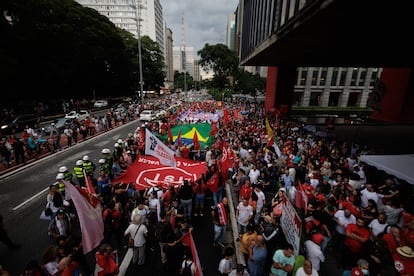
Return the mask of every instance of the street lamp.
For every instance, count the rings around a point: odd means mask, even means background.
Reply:
[[[140,25],[141,18],[140,17],[141,5],[139,4],[140,0],[136,0],[136,13],[137,21],[136,19],[137,25],[137,31],[138,49],[139,69],[139,79],[140,89],[141,103],[142,105],[144,101],[143,88],[144,81],[143,80],[142,64],[141,45]]]

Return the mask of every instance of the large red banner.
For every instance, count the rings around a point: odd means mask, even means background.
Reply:
[[[200,178],[201,178],[202,174],[206,174],[207,168],[206,162],[202,162],[176,157],[176,168],[175,168],[161,164],[157,158],[145,155],[137,157],[137,159],[127,170],[124,174],[112,181],[114,183],[134,183],[136,190],[144,190],[149,187],[155,186],[160,183],[162,184],[163,188],[167,189],[171,185],[180,186],[186,178],[190,182],[195,181]]]

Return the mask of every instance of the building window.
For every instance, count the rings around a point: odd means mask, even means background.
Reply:
[[[339,100],[341,93],[337,92],[331,92],[329,96],[329,99],[328,106],[338,106],[339,102]]]
[[[339,86],[345,86],[347,73],[346,68],[342,68],[340,74]]]
[[[306,84],[307,70],[305,68],[301,68],[300,76],[299,85],[305,86]]]
[[[360,74],[359,79],[358,86],[364,86],[367,75],[367,69],[365,68],[361,68],[360,70]]]
[[[319,71],[314,69],[312,72],[312,77],[311,84],[312,86],[316,86],[317,84],[317,80]]]
[[[338,67],[334,67],[332,73],[331,82],[331,86],[337,86],[337,81],[338,77],[339,69]]]
[[[326,82],[327,72],[327,68],[323,67],[325,68],[322,68],[320,78],[319,85],[321,86],[325,86]]]
[[[353,68],[352,74],[351,81],[350,85],[352,86],[356,86],[357,82],[358,72],[358,68]]]
[[[350,107],[357,106],[358,102],[359,102],[359,98],[360,94],[359,92],[350,92],[349,95],[348,102],[347,106]]]
[[[321,96],[321,92],[312,92],[310,96],[309,106],[320,106]]]

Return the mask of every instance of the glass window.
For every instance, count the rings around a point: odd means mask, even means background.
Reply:
[[[312,71],[312,77],[311,84],[312,86],[316,86],[317,84],[317,80],[319,71],[317,70],[315,70],[316,68]]]
[[[332,86],[337,86],[337,81],[338,77],[339,69],[338,67],[334,67],[332,72],[331,85]]]
[[[342,68],[340,74],[339,86],[345,86],[347,73],[346,68]]]

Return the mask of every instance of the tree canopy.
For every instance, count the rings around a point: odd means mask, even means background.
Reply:
[[[18,98],[23,92],[33,99],[38,99],[43,96],[59,98],[90,98],[94,95],[101,97],[132,94],[138,87],[138,48],[137,41],[129,32],[119,29],[106,17],[100,14],[95,10],[85,7],[71,0],[3,0],[0,5],[1,14],[0,21],[0,32],[2,39],[0,46],[0,80],[2,84],[2,90],[11,98]],[[142,54],[144,81],[148,87],[159,87],[164,80],[163,71],[163,58],[158,46],[149,37],[141,39],[143,49]]]

